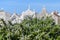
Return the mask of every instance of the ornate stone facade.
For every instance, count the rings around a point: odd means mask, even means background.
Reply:
[[[21,15],[16,15],[18,14],[14,13],[11,15],[10,13],[3,11],[5,10],[0,10],[0,19],[4,19],[4,21],[7,21],[5,22],[10,21],[14,24],[15,23],[20,23],[28,16],[32,17],[33,18],[37,17],[39,19],[43,17],[49,16],[53,16],[52,17],[54,20],[56,24],[60,24],[60,14],[59,16],[57,11],[55,11],[53,12],[49,14],[49,12],[48,14],[45,8],[43,8],[41,13],[36,13],[35,11],[31,10],[30,11],[30,6],[27,10],[22,12]]]

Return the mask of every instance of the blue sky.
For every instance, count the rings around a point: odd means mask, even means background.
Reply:
[[[41,12],[41,11],[43,7],[44,6],[45,6],[48,12],[53,12],[51,11],[58,10],[56,11],[60,12],[60,0],[0,0],[0,9],[3,8],[3,10],[13,13],[13,12],[17,12],[18,14],[22,12],[23,11],[27,10],[28,8],[29,3],[30,5],[31,10],[35,10],[37,12]]]

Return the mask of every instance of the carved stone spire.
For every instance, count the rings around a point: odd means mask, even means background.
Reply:
[[[44,7],[43,6],[42,13],[46,13],[46,8]]]
[[[28,6],[28,10],[30,10],[30,3]]]

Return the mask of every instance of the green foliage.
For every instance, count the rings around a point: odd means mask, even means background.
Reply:
[[[0,31],[0,40],[60,40],[60,26],[59,25],[55,25],[53,19],[52,19],[49,17],[48,17],[44,19],[43,18],[39,20],[40,19],[28,17],[30,19],[27,19],[27,18],[23,20],[23,22],[19,24],[17,23],[13,25],[9,20],[9,24],[6,24],[4,20],[2,20],[2,21],[4,25],[3,27],[1,24]]]

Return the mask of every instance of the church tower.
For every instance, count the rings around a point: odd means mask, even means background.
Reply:
[[[48,16],[48,14],[45,7],[43,7],[41,14],[44,16]]]

